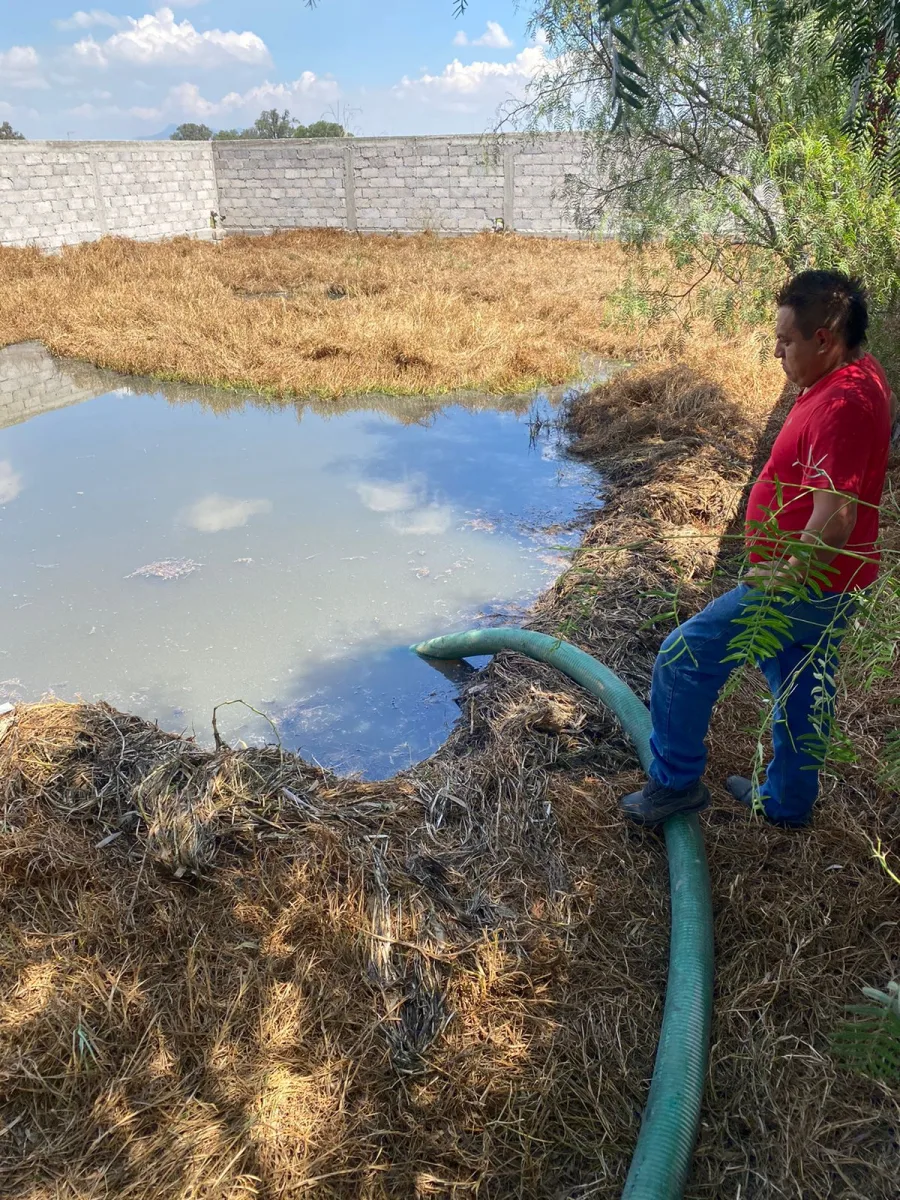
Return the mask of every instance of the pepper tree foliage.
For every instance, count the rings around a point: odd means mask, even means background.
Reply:
[[[900,138],[896,134],[896,119],[900,110],[897,86],[900,73],[900,0],[786,0],[757,0],[753,7],[765,18],[772,36],[767,40],[766,51],[772,61],[787,57],[796,27],[811,23],[821,35],[820,52],[850,91],[850,102],[845,115],[850,131],[876,133],[881,139],[881,155],[889,160],[896,182],[900,182]],[[607,43],[614,94],[623,106],[638,108],[644,98],[648,69],[642,58],[668,41],[674,47],[701,33],[716,14],[708,0],[615,0],[611,3],[593,4],[589,1],[562,6],[594,12],[596,29]],[[467,0],[456,3],[457,14],[465,10]]]
[[[850,102],[847,113],[847,126],[850,132],[873,139],[878,157],[887,164],[895,184],[900,184],[900,140],[897,136],[896,119],[900,113],[900,0],[802,0],[766,0],[774,33],[810,18],[829,31],[828,56],[839,76],[850,88]]]
[[[590,133],[594,163],[569,181],[569,201],[585,229],[613,221],[618,232],[636,244],[663,240],[686,260],[715,258],[717,266],[735,269],[740,257],[746,284],[747,248],[773,253],[791,269],[807,264],[863,267],[877,302],[892,302],[897,284],[900,200],[885,159],[890,136],[880,115],[891,97],[885,56],[880,69],[882,107],[870,107],[874,84],[851,74],[853,62],[839,35],[837,4],[798,3],[788,9],[773,0],[707,0],[678,23],[665,24],[669,6],[641,3],[604,6],[585,0],[542,0],[532,11],[531,29],[546,36],[548,68],[534,79],[527,100],[505,111],[505,120],[525,128],[576,128]],[[867,86],[870,117],[863,121],[860,96]]]

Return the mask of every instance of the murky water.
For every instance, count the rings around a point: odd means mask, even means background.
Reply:
[[[285,746],[337,769],[381,777],[425,756],[440,743],[458,713],[455,683],[409,654],[408,643],[444,631],[517,616],[565,565],[565,547],[577,541],[577,512],[595,493],[590,472],[563,459],[552,428],[534,436],[535,414],[549,415],[551,400],[454,402],[377,400],[328,406],[277,406],[203,389],[128,380],[76,364],[57,364],[36,346],[0,350],[0,701],[56,696],[98,698],[209,742],[213,706],[239,698],[268,716]],[[219,711],[219,728],[228,739],[273,740],[272,726],[244,706]]]

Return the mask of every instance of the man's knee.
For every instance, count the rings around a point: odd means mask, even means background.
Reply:
[[[696,619],[692,618],[670,632],[663,641],[659,653],[659,659],[666,665],[672,665],[685,655],[690,662],[693,657],[692,644],[694,637]]]

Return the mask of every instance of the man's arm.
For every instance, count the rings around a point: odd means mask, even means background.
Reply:
[[[800,537],[800,541],[815,548],[809,558],[823,565],[829,564],[846,545],[854,530],[857,518],[857,501],[855,497],[821,489],[816,489],[811,517]],[[798,570],[805,567],[808,560],[805,554],[802,559],[792,554],[786,561],[786,566]]]
[[[857,520],[858,499],[865,480],[871,454],[879,450],[877,443],[880,434],[869,415],[854,399],[852,393],[835,399],[818,418],[799,448],[799,456],[804,464],[802,485],[812,493],[813,509],[803,531],[783,535],[778,540],[784,558],[762,564],[752,572],[753,579],[761,585],[767,581],[807,583],[811,577],[821,582],[823,572],[850,542]]]
[[[814,495],[813,511],[803,531],[795,536],[796,540],[813,548],[808,554],[792,554],[788,557],[754,564],[748,574],[748,581],[762,587],[768,582],[776,583],[805,582],[812,562],[827,567],[847,544],[855,527],[857,516],[857,499],[852,496],[817,488]]]

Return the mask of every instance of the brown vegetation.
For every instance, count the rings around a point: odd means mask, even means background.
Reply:
[[[433,759],[384,784],[340,780],[275,749],[205,751],[104,706],[22,705],[0,728],[1,799],[0,1194],[18,1200],[94,1198],[469,1197],[618,1197],[634,1143],[655,1049],[666,973],[667,881],[662,841],[624,828],[613,800],[639,780],[626,741],[598,705],[548,668],[504,653],[469,688],[459,729]],[[848,695],[844,715],[864,761],[828,778],[812,832],[790,834],[747,819],[718,789],[704,819],[716,909],[717,980],[711,1068],[690,1200],[892,1199],[896,1196],[898,1096],[839,1070],[828,1055],[828,1034],[861,983],[883,983],[897,961],[897,890],[872,860],[869,839],[885,835],[897,802],[875,784],[866,754],[891,728],[889,688],[861,703]],[[766,417],[754,356],[726,362],[705,354],[706,378],[687,366],[620,377],[572,408],[572,437],[617,483],[573,567],[538,604],[532,626],[570,637],[645,691],[660,631],[647,622],[668,606],[655,592],[679,585],[685,605],[701,603],[724,530],[735,513]],[[750,683],[720,711],[712,736],[711,779],[748,764],[760,697]]]
[[[618,358],[668,353],[686,346],[689,331],[675,320],[638,328],[623,319],[608,298],[627,276],[626,259],[617,244],[485,235],[464,238],[355,236],[334,230],[293,231],[262,238],[234,237],[217,244],[183,238],[157,244],[113,238],[66,248],[57,256],[34,249],[0,248],[0,345],[38,339],[56,354],[87,360],[102,367],[194,383],[250,388],[281,396],[376,391],[409,394],[464,389],[509,392],[566,380],[578,373],[584,355]]]

